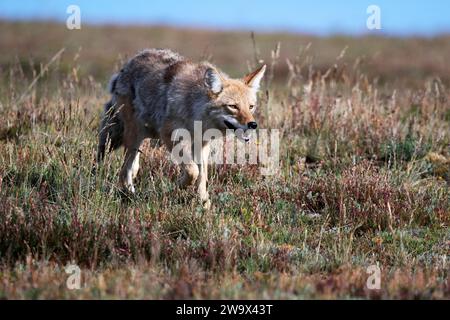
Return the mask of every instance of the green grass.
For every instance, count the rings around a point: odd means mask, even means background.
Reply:
[[[81,52],[79,59],[69,49],[45,72],[23,101],[16,102],[38,72],[31,62],[29,71],[22,69],[28,54],[19,51],[17,63],[11,54],[3,64],[0,91],[0,298],[40,299],[51,298],[156,298],[285,298],[289,299],[310,298],[397,298],[448,299],[450,295],[448,276],[450,204],[450,133],[448,84],[427,76],[411,77],[409,72],[394,81],[385,73],[386,84],[375,81],[371,70],[347,67],[355,61],[323,57],[319,68],[305,51],[301,57],[288,56],[296,66],[289,84],[276,73],[287,66],[281,58],[276,64],[274,82],[264,84],[269,96],[262,95],[257,118],[261,127],[281,129],[280,170],[273,176],[262,177],[257,166],[217,166],[212,168],[209,186],[213,207],[206,212],[196,200],[193,190],[179,190],[176,186],[177,169],[168,159],[164,149],[145,146],[135,196],[126,199],[117,188],[117,174],[123,156],[121,152],[109,155],[96,176],[92,175],[101,109],[108,96],[103,85],[107,80],[105,61],[113,61],[107,68],[112,72],[120,59],[114,51],[107,57],[95,57],[96,48]],[[364,54],[386,42],[400,46],[388,49],[401,52],[399,39],[362,39],[316,39],[319,44],[338,52],[349,41],[349,55]],[[82,269],[82,289],[67,290],[64,267],[72,262]],[[381,290],[366,289],[367,267],[377,263],[382,267]],[[422,40],[438,58],[446,54],[445,46],[436,46],[433,41]],[[398,68],[412,71],[419,66],[401,60],[398,54],[392,57]],[[239,46],[246,47],[244,35],[219,34],[214,34],[226,44],[230,37],[240,39]],[[144,30],[123,28],[116,40],[123,46],[130,41],[124,36],[131,30],[139,34]],[[29,29],[26,25],[2,23],[19,35]],[[72,46],[86,42],[84,33],[74,35]],[[89,27],[93,38],[105,33],[104,28]],[[48,49],[37,54],[48,61],[55,52]],[[176,31],[168,30],[169,38],[157,41],[172,43]],[[264,40],[260,52],[267,57],[268,40]],[[35,29],[56,32],[49,26],[38,24]],[[206,40],[193,31],[193,42]],[[235,60],[230,60],[234,69],[243,69]],[[0,48],[12,43],[0,38]],[[253,57],[244,50],[241,61]],[[280,36],[280,40],[292,40],[294,36]],[[416,54],[424,62],[426,57],[421,51]],[[219,61],[227,61],[224,54],[217,57]],[[297,70],[312,69],[308,75]],[[276,35],[263,35],[260,39],[272,38]],[[329,67],[334,71],[323,77]],[[186,45],[187,53],[195,49]]]

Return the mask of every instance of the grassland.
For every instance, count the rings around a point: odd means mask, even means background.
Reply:
[[[256,35],[253,40],[248,33],[117,26],[85,27],[79,31],[68,31],[60,24],[0,22],[0,228],[0,298],[14,299],[79,298],[152,298],[329,298],[450,299],[449,260],[450,242],[450,90],[450,37],[406,39],[374,37],[349,38],[345,37],[319,38],[305,35],[273,34]],[[137,196],[125,200],[117,189],[117,173],[123,156],[120,152],[109,156],[96,176],[92,175],[98,126],[102,106],[108,97],[105,87],[109,76],[125,59],[143,47],[170,47],[194,59],[209,58],[235,77],[263,60],[270,66],[257,116],[260,127],[280,129],[281,134],[280,171],[272,176],[260,176],[258,166],[214,166],[209,187],[214,208],[206,212],[193,200],[193,192],[178,190],[175,184],[177,169],[169,160],[163,148],[147,146],[136,188]],[[82,289],[67,290],[64,266],[73,263],[81,268]],[[368,290],[366,268],[374,263],[381,267],[381,290]]]

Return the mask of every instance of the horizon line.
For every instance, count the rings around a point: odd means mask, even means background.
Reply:
[[[272,27],[268,28],[260,27],[251,28],[246,26],[212,26],[206,23],[179,23],[157,22],[133,21],[133,22],[103,19],[96,21],[89,20],[82,24],[92,27],[103,27],[107,26],[128,27],[173,28],[174,29],[187,28],[194,31],[227,32],[235,32],[240,33],[247,32],[251,32],[263,34],[287,34],[297,36],[305,36],[325,38],[328,37],[352,37],[356,38],[365,37],[405,38],[440,38],[450,36],[450,29],[446,30],[430,32],[416,31],[411,32],[397,31],[389,32],[383,29],[379,30],[362,32],[341,30],[329,31],[317,31],[305,29],[284,27]],[[46,23],[55,24],[64,23],[64,20],[53,17],[40,17],[26,18],[2,16],[0,12],[0,22],[23,23]]]

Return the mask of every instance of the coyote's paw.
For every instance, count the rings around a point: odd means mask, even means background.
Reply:
[[[128,184],[124,183],[122,184],[121,184],[120,188],[123,193],[128,194],[135,194],[135,188],[133,184]]]
[[[187,170],[180,175],[177,180],[177,184],[180,189],[185,189],[190,186],[194,185],[197,180],[198,172],[191,170],[192,171],[188,171]]]
[[[133,185],[129,185],[128,187],[127,185],[127,191],[132,194],[135,194],[135,187]]]
[[[207,199],[202,201],[202,205],[203,209],[207,210],[211,209],[211,203],[210,199]]]
[[[200,192],[199,197],[203,208],[207,210],[209,210],[211,207],[211,203],[210,198],[208,192]]]
[[[135,189],[132,185],[127,187],[124,185],[120,185],[117,189],[118,193],[123,201],[128,202],[135,198]]]

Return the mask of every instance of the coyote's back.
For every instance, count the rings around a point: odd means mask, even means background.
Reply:
[[[166,91],[168,82],[163,80],[168,67],[186,60],[178,54],[166,49],[147,49],[138,54],[133,58],[121,69],[119,73],[113,75],[110,81],[108,88],[112,96],[110,101],[106,103],[103,118],[100,127],[100,134],[98,154],[98,159],[102,160],[104,156],[107,143],[110,142],[110,150],[115,150],[123,144],[124,127],[123,122],[124,120],[119,108],[124,106],[119,104],[120,96],[125,97],[135,103],[136,106],[146,103],[149,109],[155,113],[149,117],[159,123],[165,111],[165,107],[167,104],[167,98]],[[145,108],[140,108],[140,113],[145,113]]]

